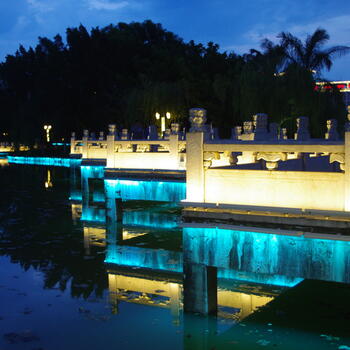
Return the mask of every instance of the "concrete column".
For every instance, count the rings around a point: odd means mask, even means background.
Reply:
[[[115,192],[115,187],[110,182],[105,180],[104,184],[105,186],[105,193],[106,213],[106,225],[107,225],[112,222],[116,222],[116,213]]]
[[[215,267],[194,263],[184,263],[184,312],[199,313],[203,315],[213,314],[217,314],[217,268]]]
[[[114,168],[115,164],[115,154],[114,150],[115,148],[115,136],[114,134],[112,135],[107,135],[107,160],[106,167],[109,168]]]
[[[118,223],[122,223],[123,219],[123,207],[122,198],[117,198],[115,199],[116,213],[116,220]]]
[[[85,205],[88,206],[89,200],[89,180],[88,176],[84,176],[84,174],[82,174],[81,177],[81,185],[82,199],[83,209]]]
[[[344,139],[345,145],[345,162],[344,180],[345,189],[344,187],[345,197],[344,210],[346,211],[350,211],[350,131],[346,131],[345,134],[345,141]]]
[[[109,299],[112,310],[112,314],[118,314],[118,302],[117,295],[118,291],[117,284],[117,276],[114,274],[109,273],[108,275],[109,293]]]
[[[88,200],[89,206],[94,202],[94,198],[95,184],[95,179],[91,178],[89,178],[88,181]]]
[[[82,145],[82,158],[84,159],[88,158],[88,130],[84,130],[83,132]]]
[[[187,133],[186,140],[186,172],[187,192],[187,196],[186,200],[192,202],[200,202],[200,203],[205,201],[205,191],[203,157],[204,149],[203,145],[204,133],[202,132],[193,132]]]
[[[108,239],[111,244],[116,244],[123,239],[123,230],[121,221],[118,220],[118,215],[121,220],[122,218],[122,213],[118,212],[118,201],[122,198],[116,198],[115,187],[105,180],[105,193],[106,215],[106,232]],[[123,209],[119,205],[119,210]]]
[[[169,137],[169,156],[172,168],[175,169],[179,169],[179,162],[178,143],[179,143],[178,136],[177,134],[171,134]]]

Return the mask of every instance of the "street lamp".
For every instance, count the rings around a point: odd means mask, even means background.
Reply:
[[[161,116],[160,113],[156,112],[155,114],[156,120],[161,120],[161,135],[163,134],[166,128],[166,119],[170,120],[171,116],[171,114],[170,112],[166,112],[165,116]]]
[[[46,132],[46,140],[49,144],[50,140],[50,131],[52,127],[51,125],[44,125],[44,129]]]

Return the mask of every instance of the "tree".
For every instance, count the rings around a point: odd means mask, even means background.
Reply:
[[[344,46],[335,46],[325,49],[322,48],[328,41],[330,37],[326,30],[318,27],[312,35],[308,35],[304,43],[299,39],[290,33],[282,32],[277,36],[280,40],[280,46],[283,47],[287,66],[291,64],[299,66],[307,70],[319,72],[325,68],[329,71],[332,66],[332,59],[342,56],[350,52],[350,47]]]

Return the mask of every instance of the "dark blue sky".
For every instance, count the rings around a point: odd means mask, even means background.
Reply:
[[[331,37],[329,45],[350,45],[350,0],[213,0],[61,0],[0,0],[0,61],[4,61],[6,54],[13,54],[21,43],[25,46],[35,46],[38,36],[46,36],[52,38],[55,34],[59,33],[64,37],[65,28],[77,26],[81,23],[89,29],[95,26],[102,27],[112,23],[150,20],[162,23],[163,27],[174,32],[187,41],[192,39],[197,42],[205,43],[212,41],[219,44],[222,50],[234,51],[238,53],[245,53],[251,48],[259,48],[260,40],[267,37],[273,40],[280,31],[288,31],[303,39],[307,33],[312,33],[318,26],[327,29]],[[330,73],[323,73],[328,79],[350,80],[350,55],[336,60]]]

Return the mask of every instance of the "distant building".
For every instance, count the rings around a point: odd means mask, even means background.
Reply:
[[[350,81],[333,81],[329,82],[316,82],[316,89],[327,90],[336,87],[342,94],[344,98],[344,102],[347,107],[349,107],[350,105]]]

